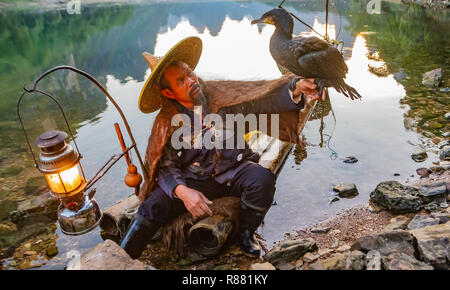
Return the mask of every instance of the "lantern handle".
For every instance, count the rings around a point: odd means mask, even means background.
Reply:
[[[28,146],[34,161],[35,166],[37,169],[38,165],[34,154],[34,151],[33,151],[27,134],[21,117],[20,112],[20,103],[22,99],[25,94],[30,93],[24,86],[24,91],[20,97],[17,104],[16,105],[17,112],[21,126],[25,136]]]
[[[23,96],[27,93],[31,93],[36,92],[44,95],[48,97],[54,101],[57,105],[61,112],[64,118],[65,122],[76,148],[79,155],[82,156],[80,152],[76,142],[72,131],[68,123],[68,121],[64,111],[62,108],[61,104],[53,97],[47,93],[44,92],[36,89],[30,90],[29,90],[24,87],[25,92],[22,94],[18,101],[17,106],[17,112],[19,119],[30,150],[32,154],[35,164],[36,168],[38,166],[36,160],[35,156],[30,143],[29,140],[28,136],[26,132],[20,112],[20,106]]]
[[[144,173],[144,178],[148,181],[149,175],[147,169],[143,162],[130,127],[126,118],[123,112],[116,102],[104,87],[93,77],[87,73],[72,66],[64,65],[60,65],[62,66],[57,66],[50,69],[46,71],[37,78],[33,84],[32,89],[27,89],[24,87],[25,92],[30,92],[37,91],[43,93],[43,92],[37,90],[36,88],[38,84],[43,78],[49,74],[58,70],[65,69],[70,70],[82,75],[88,79],[92,82],[106,95],[109,100],[114,106],[119,113],[126,128],[128,134],[133,144],[129,147],[133,147],[139,160],[142,172]],[[36,164],[36,160],[33,155]],[[28,145],[29,143],[27,138]],[[44,93],[45,95],[49,95]]]

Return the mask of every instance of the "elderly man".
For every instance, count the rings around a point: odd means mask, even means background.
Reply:
[[[178,43],[161,60],[147,53],[143,54],[153,71],[143,88],[139,101],[139,107],[145,114],[161,108],[154,122],[146,153],[146,160],[149,171],[149,177],[142,186],[139,195],[142,202],[134,219],[121,241],[121,246],[132,257],[137,259],[159,227],[170,222],[173,218],[187,210],[195,217],[211,215],[211,200],[223,196],[238,196],[241,201],[241,226],[239,240],[241,248],[247,256],[256,257],[260,256],[260,247],[255,239],[254,234],[272,204],[275,188],[276,176],[269,170],[258,164],[259,155],[251,150],[247,143],[242,149],[236,146],[239,137],[243,138],[242,134],[234,134],[234,148],[179,147],[175,143],[181,140],[171,137],[180,126],[174,124],[173,117],[180,113],[188,117],[188,127],[192,129],[197,125],[202,135],[213,129],[202,122],[205,113],[217,113],[222,116],[233,113],[250,114],[289,113],[298,119],[298,112],[303,106],[305,97],[319,99],[313,81],[297,78],[285,78],[271,82],[253,82],[250,86],[242,82],[202,82],[193,72],[201,53],[202,43],[198,37],[190,37]],[[298,136],[291,132],[285,140],[298,143]],[[194,109],[196,105],[203,107],[202,116],[198,116]],[[193,137],[187,143],[194,143]]]

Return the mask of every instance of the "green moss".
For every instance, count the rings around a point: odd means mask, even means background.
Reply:
[[[20,173],[23,169],[22,167],[14,166],[10,166],[3,170],[0,175],[2,177],[8,177],[15,176]]]
[[[10,212],[14,211],[17,207],[17,203],[13,201],[7,200],[3,200],[5,201],[0,201],[0,220],[3,220],[9,217]]]
[[[9,191],[4,190],[0,190],[0,198],[3,198],[9,195]]]
[[[28,179],[25,188],[25,192],[27,193],[31,193],[37,189],[43,186],[45,186],[46,183],[45,182],[44,177],[33,177]]]

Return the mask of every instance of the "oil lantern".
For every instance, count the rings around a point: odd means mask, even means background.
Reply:
[[[57,66],[43,73],[34,83],[31,89],[24,88],[24,92],[19,99],[17,105],[17,112],[29,149],[34,160],[35,165],[44,176],[52,195],[56,196],[60,201],[57,214],[57,218],[62,232],[68,235],[79,235],[89,232],[98,226],[102,218],[102,212],[94,197],[96,190],[90,188],[107,173],[110,168],[120,159],[125,156],[128,166],[128,173],[126,179],[126,185],[134,187],[137,195],[142,178],[135,167],[131,162],[130,150],[134,149],[139,160],[145,178],[149,178],[127,121],[121,109],[101,84],[87,73],[71,66]],[[115,125],[123,152],[119,155],[113,155],[90,180],[86,180],[80,161],[82,157],[62,107],[53,96],[36,88],[39,81],[52,72],[63,69],[73,71],[87,78],[100,88],[118,111],[126,127],[129,136],[133,143],[130,147],[126,147],[118,125]],[[68,136],[65,132],[56,130],[46,131],[35,140],[34,145],[40,149],[38,158],[36,158],[29,140],[20,112],[20,104],[24,95],[36,93],[46,96],[55,102],[60,109],[72,141],[76,149],[66,142]]]

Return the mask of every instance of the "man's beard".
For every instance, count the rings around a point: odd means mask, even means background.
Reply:
[[[205,116],[210,113],[210,111],[207,98],[200,85],[198,84],[194,84],[189,93],[189,95],[195,107],[196,106],[201,106],[202,110],[202,115]],[[197,93],[193,95],[193,93],[197,88],[199,89]]]

